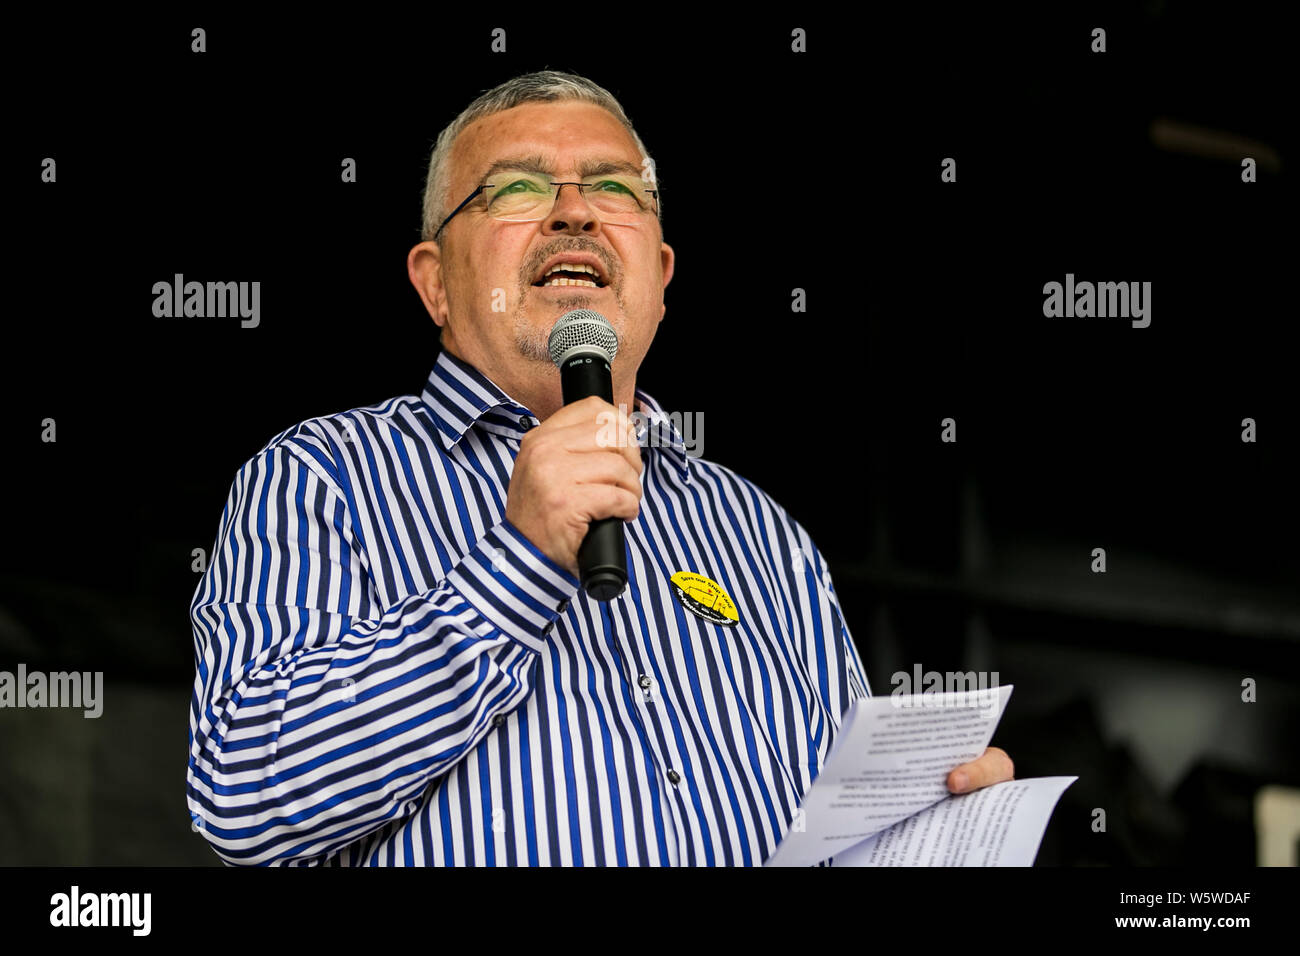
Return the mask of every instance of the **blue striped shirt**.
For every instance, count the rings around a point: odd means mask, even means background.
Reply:
[[[643,497],[638,520],[626,524],[629,587],[608,604],[588,599],[575,576],[546,557],[504,518],[507,488],[521,436],[538,421],[477,370],[443,351],[420,394],[301,423],[277,436],[240,468],[228,496],[212,558],[192,601],[196,674],[191,707],[187,799],[194,826],[228,865],[759,865],[795,823],[799,802],[823,765],[847,706],[870,690],[821,556],[806,531],[759,488],[722,466],[688,455],[680,432],[651,397],[636,392],[648,425],[643,436]],[[734,603],[739,622],[727,627],[688,611],[669,578],[683,570],[719,583]]]

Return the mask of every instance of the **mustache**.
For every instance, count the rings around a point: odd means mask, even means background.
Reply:
[[[556,255],[568,253],[580,253],[595,256],[602,264],[610,285],[621,279],[621,270],[610,259],[604,249],[592,243],[587,243],[575,245],[570,243],[550,247],[541,251],[521,269],[521,283],[531,285],[532,278],[550,258]]]

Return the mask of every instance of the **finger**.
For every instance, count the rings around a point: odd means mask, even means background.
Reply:
[[[574,494],[577,504],[590,520],[597,520],[608,517],[617,517],[627,521],[635,521],[639,514],[640,497],[621,487],[605,484],[584,484],[575,487]]]
[[[639,472],[622,455],[615,453],[615,449],[609,449],[603,454],[585,454],[575,455],[570,459],[568,477],[576,484],[608,484],[620,487],[640,497],[642,493]]]
[[[592,418],[603,408],[613,409],[613,405],[598,396],[592,395],[580,400],[563,405],[549,417],[541,422],[541,426],[563,427],[575,422]]]
[[[548,418],[541,422],[541,427],[559,429],[578,423],[594,421],[599,415],[604,414],[616,416],[620,414],[620,410],[599,396],[592,395],[580,400],[562,406]]]
[[[947,785],[952,793],[965,793],[998,783],[1014,779],[1014,763],[1002,748],[989,747],[980,758],[956,768],[948,775]]]
[[[577,453],[611,451],[617,452],[640,474],[643,468],[643,464],[635,427],[629,418],[620,414],[610,407],[601,412],[600,423],[584,420],[555,429],[543,440],[555,442],[567,451]]]

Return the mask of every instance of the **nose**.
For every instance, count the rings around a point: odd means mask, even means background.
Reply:
[[[552,209],[543,222],[543,231],[548,234],[595,235],[600,233],[600,222],[583,195],[578,185],[573,183],[564,183],[558,187],[558,193]]]

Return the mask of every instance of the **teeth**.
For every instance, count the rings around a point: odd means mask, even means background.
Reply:
[[[549,275],[557,271],[584,272],[594,275],[598,275],[597,269],[587,264],[575,263],[559,263],[551,268],[545,275]]]
[[[585,280],[579,280],[560,277],[555,278],[543,283],[543,287],[558,286],[579,286],[597,288],[596,283]]]

